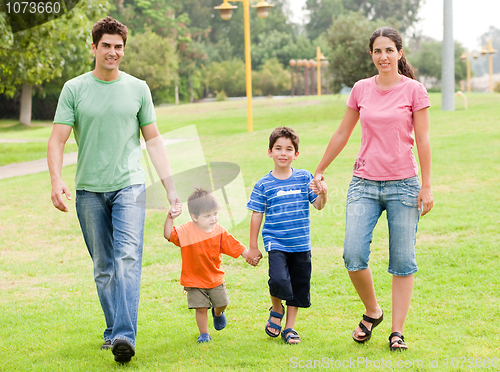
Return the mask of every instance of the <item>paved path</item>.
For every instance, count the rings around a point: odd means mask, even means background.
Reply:
[[[48,171],[47,159],[45,158],[39,160],[2,166],[0,168],[0,180],[2,179]],[[64,154],[63,159],[63,167],[77,163],[77,152],[70,153]],[[13,140],[0,139],[0,143],[18,143],[41,142],[48,142],[45,140],[19,140],[11,139]],[[166,145],[193,140],[191,139],[164,139],[165,146]],[[141,147],[145,149],[144,141],[141,138]],[[68,140],[69,143],[72,140]]]

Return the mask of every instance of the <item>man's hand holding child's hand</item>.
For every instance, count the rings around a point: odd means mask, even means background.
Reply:
[[[168,213],[168,218],[174,219],[179,216],[182,212],[182,203],[177,203],[172,207],[171,207]]]

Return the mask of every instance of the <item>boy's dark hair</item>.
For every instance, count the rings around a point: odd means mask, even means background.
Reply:
[[[97,47],[99,42],[104,34],[109,34],[113,35],[117,34],[121,36],[125,47],[128,31],[127,27],[118,21],[108,15],[107,17],[100,20],[94,24],[92,31],[93,44]]]
[[[189,213],[197,217],[203,213],[209,212],[219,209],[219,205],[214,195],[208,191],[201,188],[195,188],[195,191],[189,196],[188,201],[188,207]]]
[[[275,143],[278,139],[283,137],[286,138],[290,139],[294,147],[296,153],[297,152],[299,151],[299,138],[295,131],[292,129],[288,127],[282,126],[284,127],[279,127],[274,130],[271,134],[269,140],[269,150],[273,151],[272,150],[272,149]]]

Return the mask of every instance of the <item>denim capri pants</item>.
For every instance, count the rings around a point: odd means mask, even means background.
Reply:
[[[346,211],[346,225],[343,257],[347,271],[357,271],[367,269],[373,232],[379,218],[384,210],[386,210],[389,230],[389,260],[388,273],[398,276],[408,276],[418,271],[415,256],[416,233],[420,214],[417,203],[418,196],[420,189],[420,184],[417,176],[405,179],[392,181],[373,181],[354,176],[348,188]]]

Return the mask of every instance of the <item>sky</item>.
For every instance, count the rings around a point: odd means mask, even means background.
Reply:
[[[488,31],[490,25],[500,29],[500,0],[453,0],[453,32],[454,40],[459,41],[462,45],[470,50],[480,50],[479,37]],[[420,23],[415,27],[421,31],[423,35],[429,36],[437,40],[443,40],[443,0],[423,0],[425,1],[419,12]],[[294,14],[293,20],[301,24],[306,15],[302,9],[307,0],[289,0],[291,8]]]

